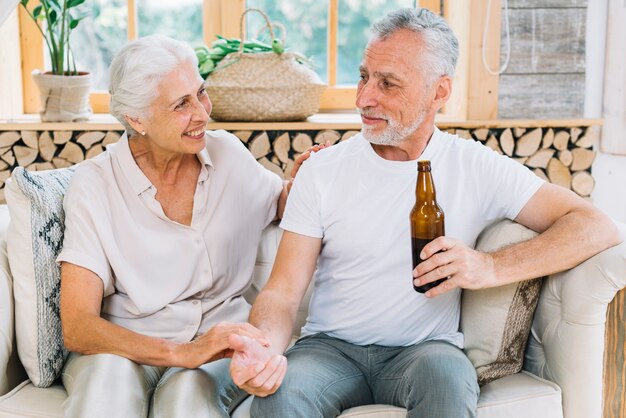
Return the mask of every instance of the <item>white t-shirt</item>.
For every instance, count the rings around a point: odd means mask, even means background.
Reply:
[[[93,271],[100,277],[104,286],[104,297],[101,314],[105,319],[141,334],[183,342],[203,333],[219,322],[246,322],[250,307],[241,295],[251,282],[258,244],[262,230],[275,217],[277,200],[282,190],[282,180],[258,163],[237,137],[224,131],[207,132],[207,148],[197,155],[202,164],[195,193],[191,226],[186,226],[170,220],[155,197],[157,191],[135,162],[125,134],[116,144],[109,145],[105,153],[81,163],[74,176],[64,200],[65,217],[65,233],[63,247],[57,261],[66,261]]]
[[[406,346],[428,340],[446,340],[462,348],[463,338],[459,331],[460,293],[458,289],[430,299],[413,290],[409,214],[415,202],[415,187],[417,176],[417,161],[402,162],[385,160],[376,154],[370,144],[359,134],[346,141],[315,154],[302,166],[291,190],[281,227],[291,232],[323,239],[308,317],[301,335],[308,335],[321,332],[358,345]],[[544,182],[524,166],[474,141],[467,140],[436,130],[420,158],[430,160],[438,201],[445,214],[446,235],[461,240],[472,248],[479,233],[489,224],[501,218],[514,218]]]

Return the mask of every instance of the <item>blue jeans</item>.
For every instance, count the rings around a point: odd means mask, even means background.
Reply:
[[[286,354],[289,362],[285,378],[280,388],[275,394],[265,398],[254,397],[250,416],[261,418],[294,418],[335,417],[348,408],[370,404],[385,404],[407,408],[407,417],[422,418],[456,418],[475,417],[479,392],[475,370],[470,361],[460,349],[446,342],[430,341],[407,347],[359,346],[322,334],[301,338]]]

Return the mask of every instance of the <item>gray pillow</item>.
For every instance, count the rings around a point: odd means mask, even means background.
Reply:
[[[14,281],[14,288],[17,348],[20,359],[32,383],[40,388],[50,386],[60,374],[67,354],[63,344],[59,307],[60,281],[60,269],[55,260],[62,247],[64,228],[63,198],[75,169],[74,167],[30,173],[21,167],[17,167],[7,183],[6,196],[11,219],[7,235],[7,246],[10,266]]]
[[[530,331],[543,280],[540,278],[498,287],[478,290],[462,290],[461,330],[465,338],[465,352],[476,369],[478,377],[478,381],[481,386],[499,378],[519,372],[523,365],[525,348]],[[478,240],[477,249],[486,252],[491,252],[510,244],[531,239],[537,233],[511,221],[502,221],[482,232]]]

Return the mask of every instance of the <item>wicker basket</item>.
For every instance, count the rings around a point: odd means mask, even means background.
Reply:
[[[218,68],[206,79],[207,91],[213,104],[211,116],[216,121],[287,121],[302,120],[318,111],[322,94],[326,87],[315,72],[298,61],[298,55],[288,52],[280,54],[272,52],[243,54],[243,42],[239,52],[230,54],[221,61]],[[243,40],[243,18],[246,13],[252,11],[259,11],[264,17],[272,39],[275,39],[271,24],[263,12],[257,9],[248,9],[241,16],[241,31]]]

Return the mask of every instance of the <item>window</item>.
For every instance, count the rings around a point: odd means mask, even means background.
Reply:
[[[218,34],[228,37],[239,37],[239,19],[246,7],[260,8],[267,13],[271,21],[282,23],[286,28],[286,46],[313,59],[316,71],[329,86],[322,99],[322,110],[354,109],[358,68],[371,23],[389,11],[401,7],[414,7],[419,5],[441,13],[443,1],[405,0],[178,0],[91,0],[81,6],[91,16],[83,21],[73,36],[74,54],[79,68],[88,68],[93,75],[92,107],[96,113],[108,113],[107,74],[111,59],[127,40],[154,33],[162,33],[188,42],[192,45],[202,42],[210,44]],[[36,86],[30,81],[31,70],[44,67],[43,48],[35,27],[28,19],[21,18],[21,47],[26,56],[23,67],[25,113],[35,113],[38,109]],[[250,12],[247,16],[246,29],[252,37],[256,37],[258,28],[262,26],[262,18]],[[464,118],[457,110],[458,106],[448,106],[444,113]],[[461,92],[461,103],[468,93]],[[450,3],[459,4],[458,0],[445,0]]]

